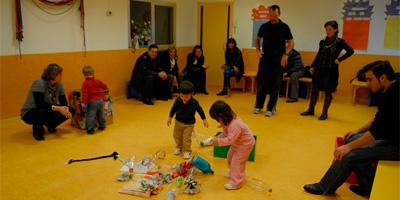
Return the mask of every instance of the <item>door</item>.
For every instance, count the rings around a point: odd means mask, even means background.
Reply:
[[[225,62],[224,55],[226,42],[232,33],[231,29],[232,7],[228,1],[223,3],[198,3],[198,20],[199,25],[198,44],[202,45],[205,58],[205,63],[208,68],[206,71],[207,77],[207,85],[216,86],[222,87],[223,83],[223,71],[221,67]]]

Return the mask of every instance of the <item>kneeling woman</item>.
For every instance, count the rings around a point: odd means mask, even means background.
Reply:
[[[42,74],[41,78],[33,82],[29,91],[25,102],[21,110],[21,117],[23,121],[33,127],[33,137],[37,140],[44,140],[44,127],[45,125],[50,133],[55,132],[58,125],[70,118],[74,115],[74,111],[72,108],[68,107],[63,85],[61,84],[62,74],[62,68],[56,64],[49,64]]]

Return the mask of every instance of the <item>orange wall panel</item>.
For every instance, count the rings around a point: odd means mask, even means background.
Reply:
[[[62,82],[67,93],[71,92],[72,90],[80,88],[84,79],[81,70],[84,65],[91,65],[95,70],[95,76],[107,84],[113,96],[120,96],[125,95],[125,87],[126,81],[130,79],[131,73],[136,59],[146,51],[146,49],[140,49],[134,52],[128,49],[122,50],[98,51],[87,52],[86,55],[82,52],[57,53],[45,54],[37,54],[23,55],[21,60],[18,55],[4,56],[0,56],[1,60],[0,71],[1,82],[0,87],[0,96],[1,100],[0,107],[0,119],[4,119],[19,116],[20,109],[26,98],[27,93],[32,82],[40,77],[45,67],[50,63],[56,63],[63,67],[63,78]],[[181,71],[186,64],[186,56],[192,49],[192,47],[177,47],[178,55],[178,63]]]

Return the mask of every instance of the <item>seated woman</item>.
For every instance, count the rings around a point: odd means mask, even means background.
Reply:
[[[219,96],[223,96],[228,94],[228,90],[230,87],[230,79],[233,75],[234,76],[236,77],[236,81],[239,82],[244,72],[244,64],[241,51],[240,51],[234,38],[229,38],[226,45],[225,56],[225,63],[222,67],[224,70],[224,75],[223,90],[220,92],[216,94]]]
[[[177,91],[181,82],[181,80],[179,72],[177,55],[177,51],[175,47],[171,47],[167,49],[169,50],[160,53],[161,59],[161,65],[163,70],[167,73],[169,82],[168,89],[169,87],[169,91]]]
[[[50,133],[56,132],[56,127],[74,115],[74,110],[70,107],[68,107],[63,85],[61,83],[63,69],[58,64],[49,64],[42,74],[41,78],[33,82],[29,91],[25,102],[21,110],[21,119],[26,123],[32,125],[33,129],[33,137],[37,140],[44,140],[44,127],[45,125]]]
[[[188,55],[187,58],[187,63],[184,70],[182,71],[186,74],[185,75],[184,79],[192,82],[194,86],[194,92],[197,93],[202,93],[208,96],[208,92],[206,90],[206,67],[204,64],[205,59],[203,55],[203,51],[201,46],[200,45],[196,45],[193,50],[193,52]]]

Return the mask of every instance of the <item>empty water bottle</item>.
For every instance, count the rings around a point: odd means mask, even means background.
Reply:
[[[251,188],[259,192],[272,192],[272,190],[271,186],[269,186],[263,181],[259,179],[248,177],[246,177],[246,184]]]

